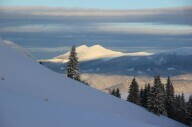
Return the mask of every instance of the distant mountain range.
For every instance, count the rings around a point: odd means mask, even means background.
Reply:
[[[146,52],[126,53],[119,52],[110,50],[105,48],[100,45],[96,45],[89,47],[85,45],[81,45],[83,46],[77,47],[77,52],[79,59],[81,72],[86,73],[110,74],[121,75],[132,75],[130,76],[136,75],[134,76],[141,75],[147,75],[151,76],[158,75],[166,76],[168,75],[172,76],[189,73],[192,73],[192,48],[180,48],[172,50],[166,52],[162,52],[154,54]],[[68,58],[69,52],[68,52],[64,54],[56,57],[52,59],[44,60],[39,60],[40,63],[55,71],[60,73],[64,73],[65,71],[65,64],[68,60]]]

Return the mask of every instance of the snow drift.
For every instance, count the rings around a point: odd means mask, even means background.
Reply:
[[[78,127],[117,127],[180,127],[184,127],[184,125],[168,118],[163,116],[159,117],[147,111],[143,108],[136,105],[119,99],[101,92],[65,77],[62,75],[55,73],[40,65],[31,59],[22,52],[16,50],[0,41],[0,113],[0,126],[3,127]]]

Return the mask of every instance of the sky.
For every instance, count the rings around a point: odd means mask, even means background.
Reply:
[[[161,8],[174,7],[187,6],[192,5],[192,0],[1,0],[1,6],[51,6],[58,7],[58,6],[62,7],[73,8],[88,8],[107,9],[132,9],[151,8]]]
[[[187,47],[192,47],[192,0],[118,0],[56,0],[0,0],[0,38],[4,40],[10,40],[28,49],[37,59],[50,58],[61,54],[69,50],[72,45],[80,45],[85,44],[89,46],[96,44],[99,44],[107,48],[125,52],[134,52],[139,51],[158,52],[164,50],[168,50],[176,48]]]

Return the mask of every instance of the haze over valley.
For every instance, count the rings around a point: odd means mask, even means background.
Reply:
[[[77,47],[77,52],[80,63],[80,68],[82,75],[81,74],[82,80],[87,82],[93,87],[106,92],[111,89],[118,88],[124,93],[127,93],[129,86],[133,76],[136,76],[141,87],[150,82],[152,84],[154,75],[161,75],[165,83],[167,76],[171,76],[175,87],[176,93],[184,93],[188,94],[192,93],[192,79],[191,81],[192,73],[192,61],[190,61],[192,56],[191,48],[180,48],[164,52],[154,54],[146,52],[125,53],[121,52],[114,51],[105,48],[100,45],[94,45],[89,47],[84,45]],[[65,69],[66,65],[65,65],[68,60],[69,52],[58,56],[52,59],[38,60],[41,64],[59,73],[63,74],[67,71]]]

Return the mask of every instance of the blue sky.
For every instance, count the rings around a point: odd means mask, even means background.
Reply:
[[[154,8],[161,8],[176,7],[187,6],[192,5],[192,0],[1,0],[0,2],[0,6],[52,6],[57,6],[69,8],[90,8],[109,9],[135,9]]]

